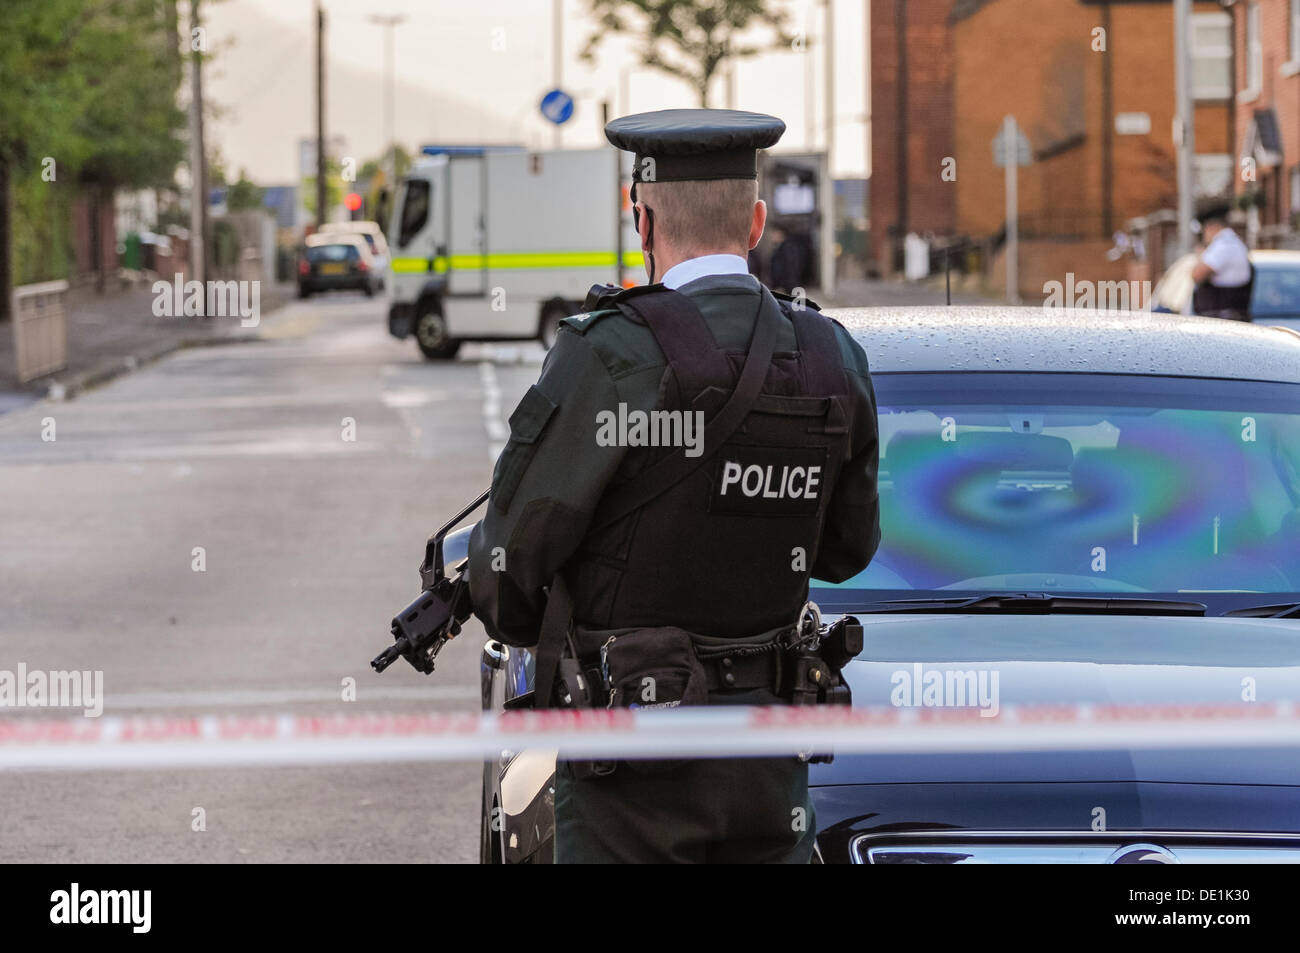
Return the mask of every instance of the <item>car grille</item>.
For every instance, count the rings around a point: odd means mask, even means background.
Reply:
[[[849,844],[853,863],[880,864],[1127,864],[1131,863],[1164,864],[1300,864],[1300,834],[1237,834],[1144,831],[1095,833],[1057,832],[954,831],[950,832],[894,832],[858,835]]]

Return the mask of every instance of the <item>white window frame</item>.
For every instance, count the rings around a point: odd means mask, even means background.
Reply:
[[[1262,90],[1263,68],[1263,55],[1261,29],[1261,15],[1258,2],[1250,2],[1246,4],[1245,14],[1244,47],[1245,88],[1240,93],[1237,99],[1241,102],[1247,102],[1258,98]]]
[[[1229,99],[1232,94],[1232,81],[1233,53],[1231,37],[1232,17],[1228,12],[1203,12],[1192,14],[1190,57],[1193,65],[1191,82],[1193,87],[1192,94],[1194,100],[1216,100]],[[1197,86],[1195,65],[1199,60],[1225,60],[1228,66],[1228,77],[1225,85],[1221,87],[1211,87]],[[1222,45],[1204,44],[1200,42],[1200,33],[1197,28],[1198,24],[1219,26],[1225,30],[1227,37]]]
[[[1217,197],[1226,196],[1232,190],[1236,168],[1235,159],[1231,154],[1199,153],[1193,156],[1193,196],[1212,196]],[[1220,183],[1218,188],[1206,188],[1216,182]]]
[[[1281,67],[1281,71],[1284,76],[1293,76],[1300,72],[1300,0],[1288,0],[1288,59]]]

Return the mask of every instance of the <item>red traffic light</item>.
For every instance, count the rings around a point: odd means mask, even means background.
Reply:
[[[360,209],[362,205],[362,197],[356,192],[346,194],[344,201],[345,208],[350,211],[354,212]]]

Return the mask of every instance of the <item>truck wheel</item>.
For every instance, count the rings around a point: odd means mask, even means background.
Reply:
[[[417,343],[424,356],[431,360],[445,360],[453,358],[459,349],[460,341],[449,337],[444,316],[435,308],[427,307],[417,315],[414,331]]]
[[[565,305],[557,301],[548,302],[543,308],[540,316],[538,339],[546,350],[553,348],[557,338],[560,321],[569,316],[570,312]]]

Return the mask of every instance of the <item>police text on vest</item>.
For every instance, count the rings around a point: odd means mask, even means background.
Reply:
[[[752,464],[746,467],[739,462],[728,460],[724,464],[719,494],[726,497],[729,491],[738,492],[748,498],[779,499],[817,499],[820,480],[821,466],[782,466],[778,477],[776,466]],[[777,482],[773,486],[774,476]]]

